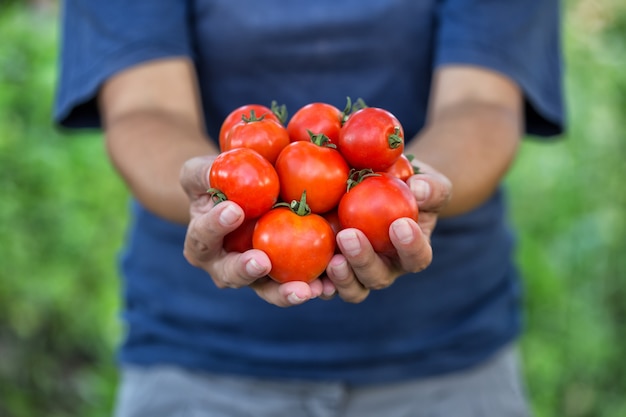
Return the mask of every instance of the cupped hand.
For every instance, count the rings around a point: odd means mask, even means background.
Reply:
[[[366,299],[370,291],[386,288],[393,284],[398,277],[409,272],[419,272],[429,266],[433,256],[430,238],[436,224],[439,213],[450,200],[452,189],[451,182],[446,177],[429,166],[419,162],[415,162],[420,168],[420,173],[409,178],[407,182],[418,203],[419,209],[418,223],[409,218],[396,219],[391,225],[389,231],[390,238],[397,252],[397,256],[390,257],[376,253],[363,233],[356,229],[343,229],[337,235],[337,243],[341,251],[332,258],[327,268],[327,277],[323,283],[323,295],[331,292],[327,289],[334,286],[338,295],[347,302],[359,303]]]
[[[207,191],[210,187],[207,175],[214,157],[207,156],[193,158],[186,162],[180,172],[180,183],[190,199],[190,218],[184,244],[184,255],[189,263],[207,272],[218,288],[238,288],[249,286],[263,299],[272,304],[283,307],[300,304],[308,300],[322,295],[324,288],[322,281],[318,279],[309,284],[302,282],[277,283],[268,277],[272,264],[264,252],[254,249],[241,253],[224,251],[222,238],[242,224],[245,216],[241,207],[233,202],[227,200],[216,205]]]

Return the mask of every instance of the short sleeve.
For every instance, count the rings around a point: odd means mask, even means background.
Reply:
[[[59,70],[54,112],[55,122],[64,127],[73,128],[100,127],[100,121],[96,101],[97,92],[105,80],[121,70],[146,61],[175,56],[192,56],[187,0],[66,0],[63,4]]]
[[[564,112],[562,82],[562,56],[560,34],[560,10],[558,0],[443,0],[438,11],[439,23],[435,56],[435,66],[454,64],[463,64],[480,66],[502,73],[516,82],[523,91],[525,98],[525,125],[527,134],[539,136],[551,136],[561,134],[564,129]]]

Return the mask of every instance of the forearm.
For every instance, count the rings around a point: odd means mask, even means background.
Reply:
[[[107,149],[113,164],[127,184],[131,191],[141,204],[160,217],[182,224],[189,223],[189,198],[183,190],[179,182],[179,174],[183,163],[192,157],[217,153],[217,148],[203,135],[198,126],[177,115],[157,110],[146,110],[127,113],[111,120],[105,127]]]
[[[430,120],[425,128],[407,148],[406,153],[414,154],[417,159],[429,164],[449,178],[453,185],[452,198],[440,215],[444,217],[465,213],[477,207],[491,196],[506,173],[515,156],[522,132],[521,118],[516,110],[509,107],[486,103],[467,101],[443,108]]]

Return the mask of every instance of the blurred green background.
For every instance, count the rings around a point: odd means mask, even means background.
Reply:
[[[114,263],[125,228],[127,191],[108,163],[100,136],[93,132],[68,135],[54,129],[50,118],[55,81],[58,29],[55,1],[0,1],[0,416],[99,417],[109,416],[117,378],[113,351],[123,331],[118,319],[119,289]],[[519,232],[519,261],[525,275],[527,314],[522,349],[531,400],[537,417],[626,417],[626,165],[626,3],[621,0],[566,0],[564,36],[567,74],[566,82],[569,128],[563,139],[548,144],[529,139],[522,145],[520,157],[509,176],[512,218]]]

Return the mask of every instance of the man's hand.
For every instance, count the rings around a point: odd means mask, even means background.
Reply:
[[[399,276],[409,272],[418,272],[426,268],[432,261],[432,249],[430,243],[430,237],[437,221],[438,214],[445,206],[451,197],[452,189],[450,181],[444,176],[425,164],[415,160],[416,165],[420,167],[420,173],[406,180],[418,203],[419,211],[418,222],[408,218],[397,219],[390,226],[389,233],[392,242],[397,251],[397,257],[390,258],[376,253],[363,233],[356,229],[344,229],[337,234],[337,242],[342,253],[334,256],[327,269],[328,282],[324,282],[323,295],[329,297],[333,286],[340,297],[346,301],[356,303],[363,301],[369,294],[370,290],[382,289],[391,286]]]
[[[208,272],[218,288],[238,288],[249,286],[263,299],[272,304],[284,307],[300,304],[310,299],[320,296],[323,290],[322,280],[318,279],[309,284],[302,282],[292,282],[280,284],[270,279],[267,275],[271,269],[270,260],[264,252],[254,249],[241,253],[224,251],[223,238],[242,224],[244,217],[243,209],[235,203],[228,200],[215,205],[206,191],[211,188],[206,177],[214,157],[196,157],[186,162],[181,170],[180,181],[190,200],[190,220],[184,246],[184,256],[193,265]]]

